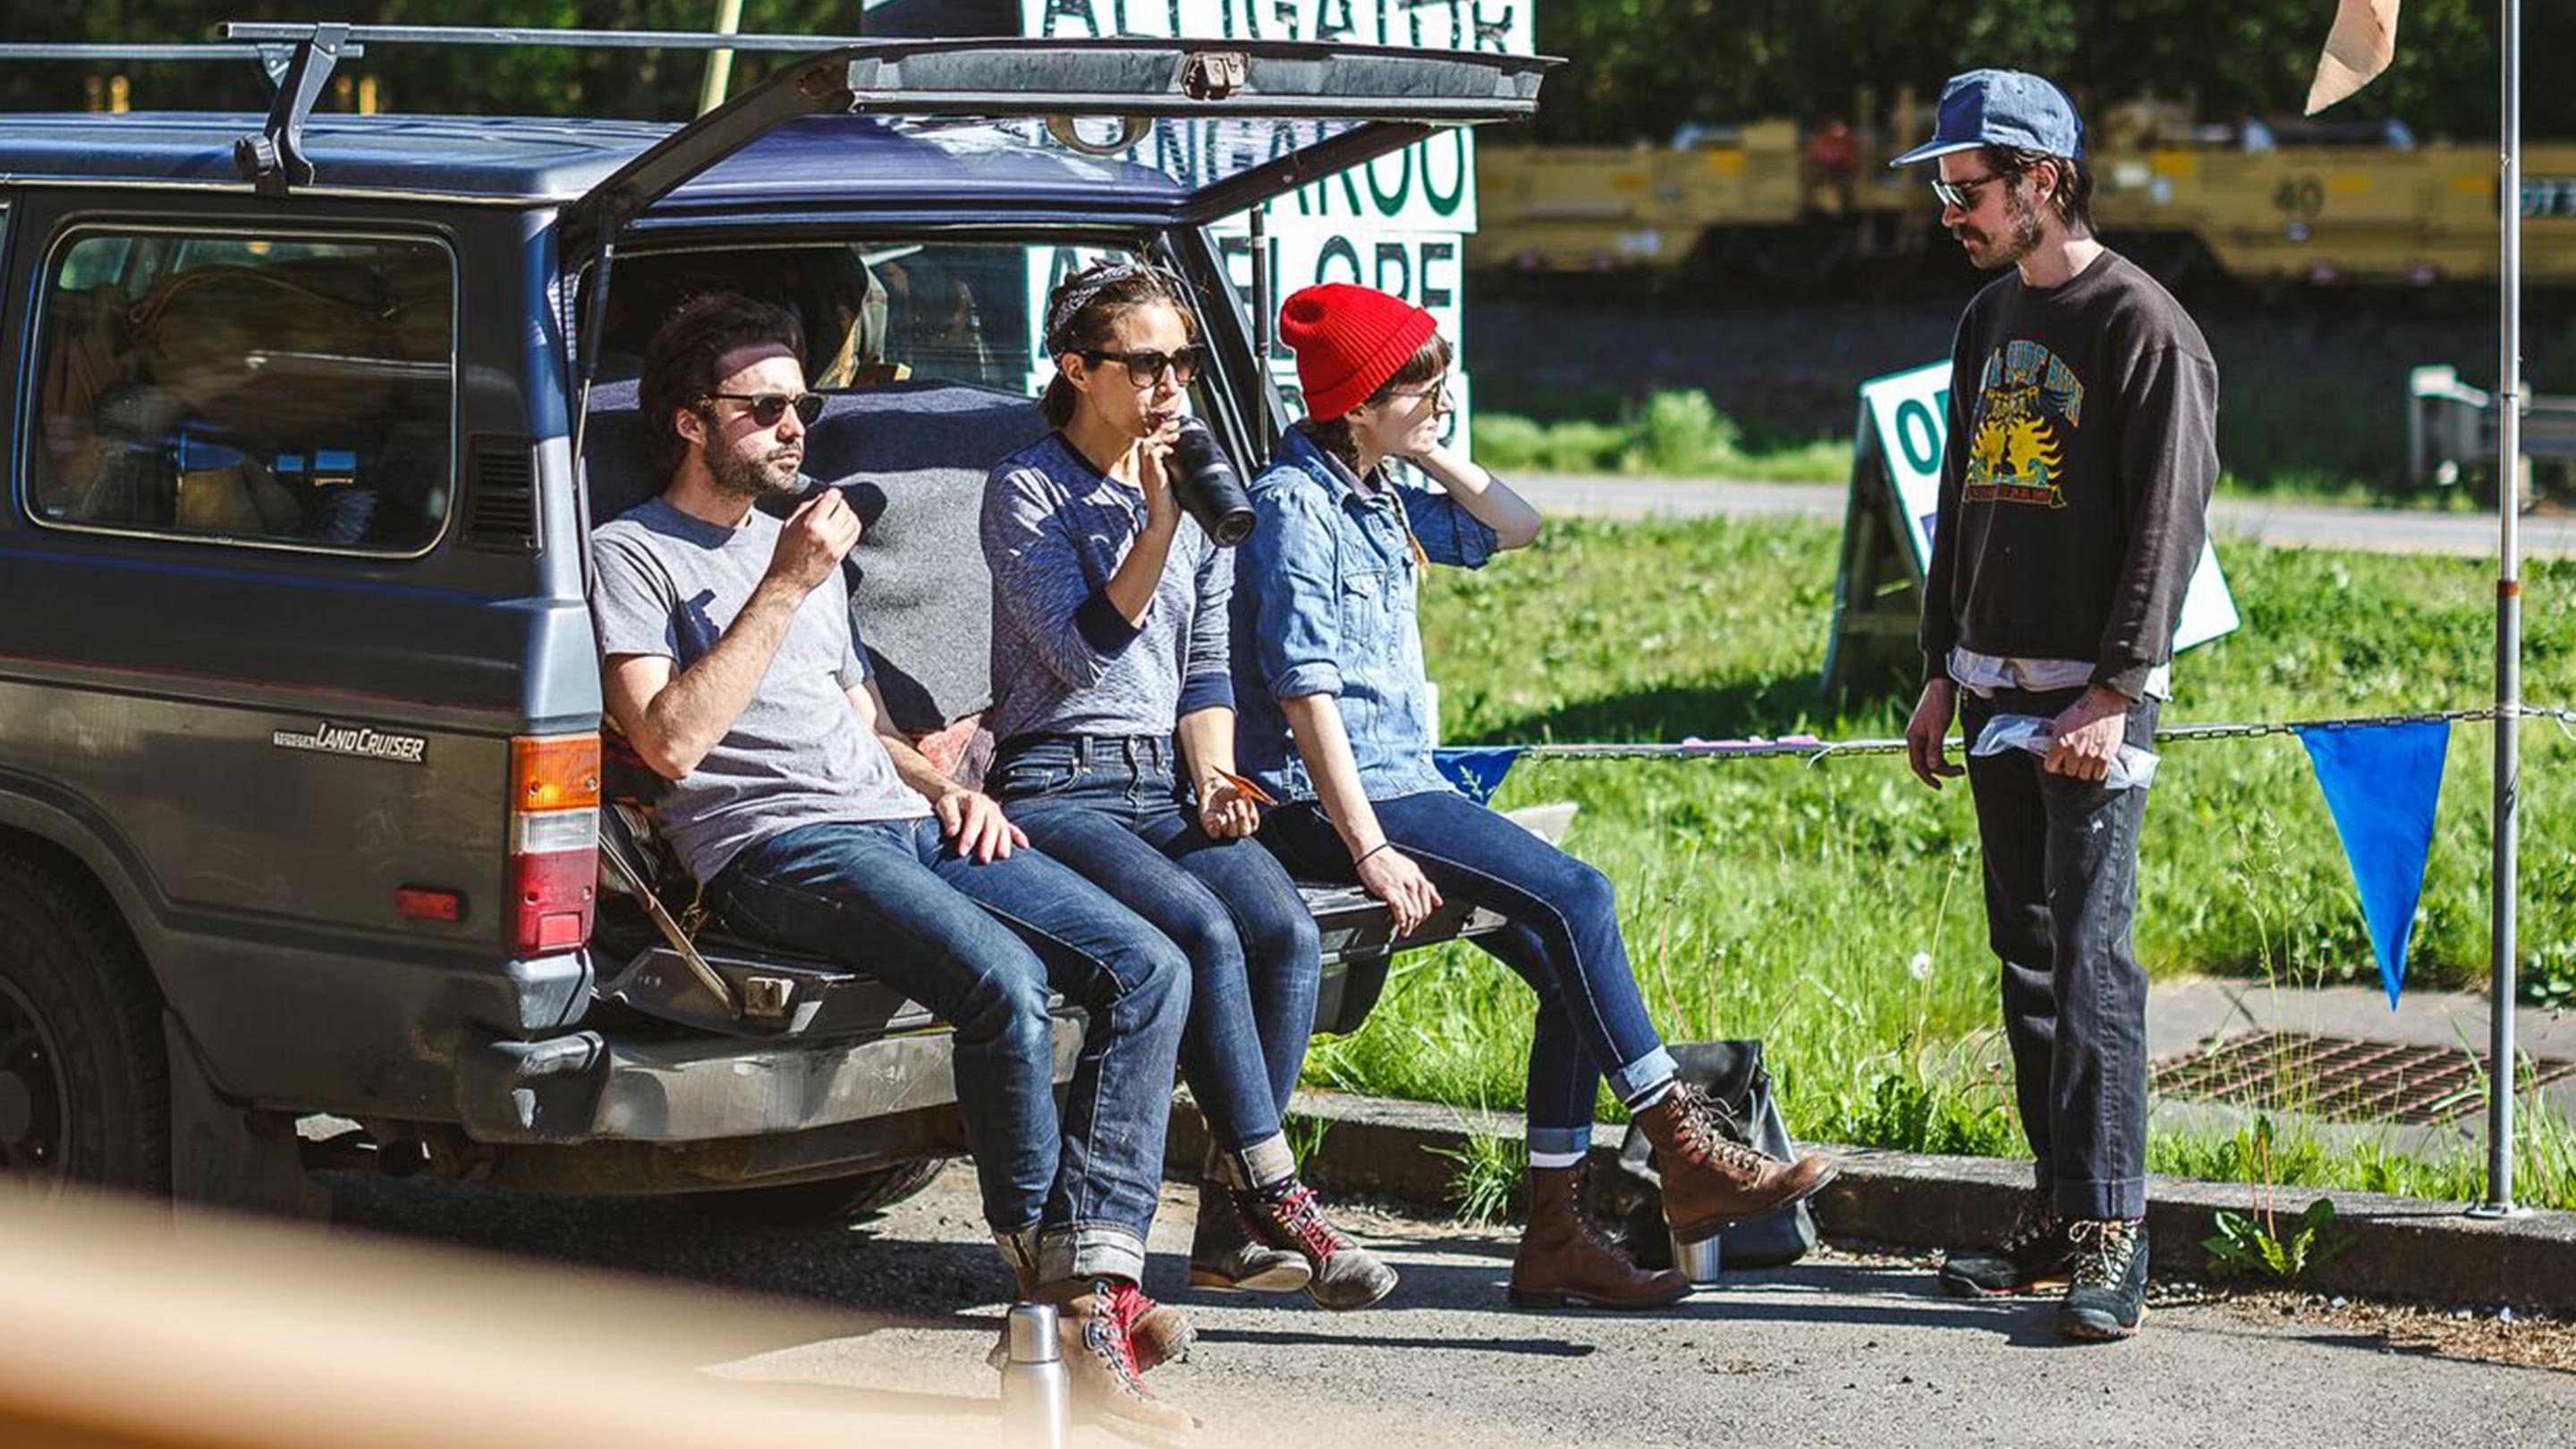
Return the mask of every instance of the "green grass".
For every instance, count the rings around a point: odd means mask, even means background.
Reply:
[[[1787,481],[1843,481],[1850,476],[1853,449],[1848,438],[1749,450],[1737,422],[1718,410],[1704,391],[1655,391],[1642,407],[1630,407],[1612,422],[1577,420],[1542,423],[1508,413],[1481,414],[1474,423],[1477,458],[1501,471],[1589,474],[1621,474]]]
[[[1480,461],[1504,473],[1641,476],[1787,482],[1847,483],[1855,450],[1848,436],[1758,447],[1747,444],[1738,421],[1718,410],[1704,391],[1655,391],[1642,408],[1630,407],[1611,422],[1581,419],[1544,422],[1509,413],[1482,413],[1474,423],[1475,452]],[[2271,501],[2445,512],[2493,511],[2493,496],[2474,480],[2451,487],[2429,487],[2401,492],[2351,476],[2316,470],[2283,469],[2252,478],[2228,472],[2218,483],[2224,496],[2261,496]]]
[[[1793,760],[1523,761],[1497,804],[1573,799],[1582,810],[1565,844],[1614,880],[1633,963],[1660,1026],[1674,1040],[1764,1038],[1794,1130],[1822,1140],[2007,1155],[2019,1149],[1995,1032],[1994,965],[1986,946],[1973,822],[1964,785],[1926,792],[1893,756],[1808,765]],[[1474,574],[1442,570],[1425,603],[1425,640],[1448,742],[1660,741],[1808,730],[1838,738],[1899,735],[1910,700],[1866,701],[1843,715],[1825,710],[1815,682],[1828,626],[1837,530],[1802,521],[1556,522],[1539,545]],[[2235,973],[2293,984],[2360,983],[2377,975],[2342,853],[2297,741],[2284,737],[2173,745],[2148,814],[2136,943],[2151,973]],[[2274,720],[2480,704],[2490,698],[2492,566],[2473,562],[2234,547],[2224,556],[2245,627],[2181,660],[2168,721]],[[1450,946],[1402,957],[1386,1000],[1360,1034],[1317,1044],[1309,1071],[1319,1085],[1508,1108],[1521,1103],[1529,1026],[1526,989],[1472,946]],[[2486,973],[2489,732],[2457,726],[2409,968],[2414,987],[2473,987]],[[2527,976],[2541,995],[2576,993],[2576,791],[2566,772],[2576,748],[2551,724],[2525,725],[2522,924]],[[2527,573],[2525,698],[2576,704],[2576,613],[2561,604],[2576,566],[2543,563]],[[2458,1183],[2421,1164],[2402,1180],[2428,1188]],[[2560,1171],[2556,1199],[2576,1206],[2576,1182]]]

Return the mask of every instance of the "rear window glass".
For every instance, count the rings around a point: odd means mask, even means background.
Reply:
[[[444,527],[452,484],[454,267],[444,246],[424,239],[265,237],[89,231],[57,250],[44,293],[29,506],[38,520],[61,525],[265,545],[404,554],[424,551]]]
[[[808,385],[829,393],[898,384],[950,383],[1036,396],[1054,371],[1039,337],[1044,301],[1053,285],[1088,263],[1128,252],[1045,242],[885,238],[860,242],[694,250],[620,257],[613,273],[601,376],[611,380],[634,377],[651,336],[686,299],[710,292],[737,292],[787,308],[802,324]]]

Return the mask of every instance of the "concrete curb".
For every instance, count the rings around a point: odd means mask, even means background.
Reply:
[[[2312,1268],[2299,1284],[2311,1291],[2576,1312],[2576,1213],[2538,1210],[2507,1220],[2470,1219],[2458,1205],[2376,1194],[2291,1188],[2278,1191],[2274,1206],[2290,1217],[2320,1195],[2333,1199],[2339,1228],[2353,1237],[2342,1256]],[[1302,1164],[1306,1180],[1337,1196],[1381,1196],[1437,1212],[1450,1209],[1458,1154],[1476,1137],[1520,1141],[1519,1117],[1487,1111],[1328,1093],[1300,1093],[1290,1107],[1291,1134],[1311,1145]],[[2009,1218],[2030,1177],[2025,1164],[2003,1160],[1819,1145],[1840,1164],[1840,1175],[1813,1203],[1819,1226],[1831,1237],[1911,1248],[1930,1248],[1991,1238]],[[2214,1213],[2258,1209],[2255,1188],[2159,1176],[2149,1179],[2149,1227],[2158,1276],[2201,1276],[2208,1270],[2200,1243],[2215,1232]],[[1206,1138],[1196,1114],[1185,1108],[1174,1115],[1169,1166],[1175,1178],[1195,1178]],[[1593,1161],[1605,1168],[1614,1157],[1624,1128],[1597,1127]]]

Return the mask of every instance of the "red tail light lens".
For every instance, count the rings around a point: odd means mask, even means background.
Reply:
[[[511,807],[509,825],[508,936],[517,954],[528,955],[575,949],[588,939],[597,890],[597,833],[601,768],[601,744],[596,732],[576,735],[515,738],[511,744]]]

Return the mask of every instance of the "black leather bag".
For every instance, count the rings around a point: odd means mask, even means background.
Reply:
[[[1758,1039],[1669,1045],[1681,1080],[1703,1091],[1718,1113],[1720,1127],[1729,1137],[1785,1161],[1798,1155],[1777,1106]],[[1641,1267],[1660,1269],[1672,1266],[1671,1242],[1661,1214],[1660,1177],[1644,1132],[1632,1123],[1623,1142],[1617,1164],[1620,1196],[1631,1200],[1624,1214],[1626,1248]],[[1798,1261],[1817,1245],[1818,1230],[1806,1202],[1802,1201],[1765,1217],[1730,1226],[1721,1231],[1721,1258],[1725,1269],[1777,1267]]]

